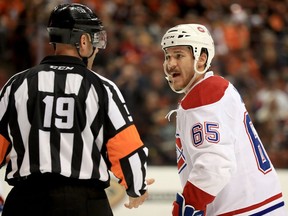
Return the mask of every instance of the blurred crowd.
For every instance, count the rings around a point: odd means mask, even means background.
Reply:
[[[215,41],[216,55],[212,63],[212,71],[230,80],[238,89],[241,94],[256,128],[269,155],[275,166],[279,168],[288,168],[288,0],[219,0],[215,1],[207,0],[84,0],[80,1],[16,0],[0,0],[0,87],[14,74],[38,63],[46,54],[53,54],[53,50],[48,41],[46,26],[50,12],[58,3],[71,2],[76,2],[85,4],[92,8],[102,20],[108,34],[108,41],[107,48],[97,54],[94,66],[95,71],[112,80],[118,85],[126,100],[135,122],[144,142],[150,149],[150,165],[175,165],[175,146],[174,141],[175,123],[173,117],[170,122],[164,117],[169,111],[175,109],[182,96],[171,91],[165,80],[162,67],[164,56],[160,46],[161,38],[168,28],[181,23],[198,23],[206,25],[211,32]]]

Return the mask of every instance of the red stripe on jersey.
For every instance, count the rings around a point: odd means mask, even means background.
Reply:
[[[223,78],[219,76],[211,76],[204,80],[193,88],[186,96],[181,103],[181,106],[185,109],[195,108],[198,107],[214,103],[220,100],[223,96],[229,84],[229,82]]]
[[[176,138],[176,146],[180,149],[182,149],[182,146],[180,138]]]
[[[267,199],[262,202],[256,204],[248,207],[236,210],[226,213],[219,215],[220,216],[231,216],[244,213],[258,208],[265,205],[282,197],[282,193],[280,193]]]
[[[210,203],[215,199],[215,196],[213,196],[207,193],[194,185],[188,181],[187,182],[183,191],[183,195],[185,199],[185,204],[187,204],[191,205],[197,210],[202,210],[206,212],[206,206]]]

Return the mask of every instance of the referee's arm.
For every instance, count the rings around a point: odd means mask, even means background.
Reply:
[[[10,143],[1,133],[0,135],[0,167],[4,166],[6,163],[6,158],[8,150]]]
[[[7,128],[8,130],[7,114],[9,98],[9,94],[11,89],[10,87],[11,79],[3,88],[0,93],[0,168],[6,164],[6,158],[9,152],[10,142],[8,137]]]
[[[132,197],[138,197],[144,194],[147,188],[145,181],[146,175],[146,170],[148,153],[148,149],[144,145],[141,140],[138,132],[134,124],[133,124],[121,131],[108,141],[107,146],[107,150],[109,159],[112,165],[111,170],[116,177],[120,179],[120,184],[124,186],[128,195]]]
[[[107,106],[108,112],[107,126],[105,130],[108,135],[109,133],[109,138],[106,145],[107,149],[108,158],[111,164],[111,170],[115,176],[119,179],[120,184],[124,186],[128,195],[131,197],[141,197],[147,191],[146,174],[148,153],[148,149],[144,145],[142,141],[128,109],[123,96],[118,87],[111,81],[103,77],[98,75],[101,78],[107,92],[108,100]]]

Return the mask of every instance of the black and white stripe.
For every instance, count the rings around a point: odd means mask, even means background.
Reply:
[[[85,179],[95,178],[105,182],[109,180],[108,167],[106,163],[105,142],[119,131],[134,123],[129,113],[124,100],[119,90],[114,83],[78,65],[69,65],[65,71],[59,69],[46,63],[13,76],[7,83],[0,93],[0,119],[1,125],[7,124],[10,139],[13,145],[10,155],[10,161],[7,170],[7,178],[12,179],[18,177],[22,177],[39,172],[43,173],[48,172],[59,173],[64,176]],[[143,166],[145,159],[139,162],[140,157],[136,154],[127,161]],[[142,178],[142,174],[131,169],[133,176]],[[4,115],[9,115],[8,121],[4,119]]]

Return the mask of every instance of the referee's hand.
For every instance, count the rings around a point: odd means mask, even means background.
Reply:
[[[130,197],[129,195],[129,203],[125,203],[124,205],[125,207],[130,209],[135,208],[137,208],[144,203],[144,202],[148,197],[148,189],[142,196],[138,197],[134,198],[136,197]],[[153,179],[147,179],[146,181],[147,185],[149,185],[153,184],[155,180]]]

